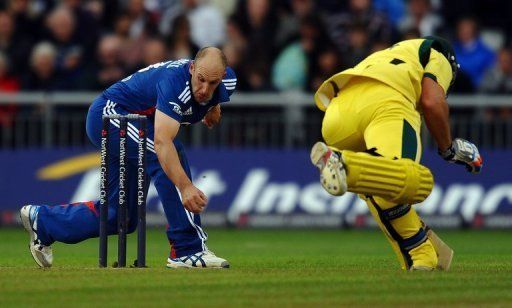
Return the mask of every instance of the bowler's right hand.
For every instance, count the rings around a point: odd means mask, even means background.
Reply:
[[[180,190],[182,202],[184,207],[189,211],[193,213],[198,214],[202,212],[206,206],[208,200],[206,196],[202,191],[197,188],[191,183]]]

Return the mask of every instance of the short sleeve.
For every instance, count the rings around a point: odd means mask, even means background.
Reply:
[[[181,122],[182,116],[182,112],[180,102],[171,85],[171,80],[166,79],[157,83],[157,101],[156,108],[167,115],[179,122]]]
[[[226,75],[222,80],[222,82],[226,89],[229,96],[231,96],[234,92],[236,88],[237,82],[237,78],[235,73],[232,68],[228,67],[226,67]]]
[[[432,48],[429,61],[425,67],[424,75],[422,76],[431,78],[437,82],[443,89],[447,93],[451,83],[453,76],[453,74],[451,66],[447,59],[439,52],[433,49]]]

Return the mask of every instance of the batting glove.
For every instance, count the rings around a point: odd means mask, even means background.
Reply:
[[[459,138],[453,140],[450,148],[445,151],[440,151],[438,152],[441,157],[447,161],[454,163],[460,164],[465,166],[468,171],[472,173],[479,173],[483,165],[483,160],[479,152],[477,147],[472,143],[466,140]]]

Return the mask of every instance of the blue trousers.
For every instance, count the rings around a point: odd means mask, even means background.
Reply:
[[[199,216],[188,211],[184,208],[177,189],[164,172],[159,162],[154,149],[154,120],[149,116],[147,127],[148,129],[146,154],[147,158],[147,174],[153,181],[162,203],[169,226],[167,230],[167,234],[171,247],[170,257],[179,257],[195,253],[206,249],[207,234],[202,230]],[[99,201],[85,201],[72,204],[58,205],[42,205],[39,211],[37,222],[37,229],[38,237],[44,245],[49,245],[56,241],[66,243],[75,243],[99,236]],[[109,213],[108,218],[108,234],[117,234],[117,214],[119,190],[119,120],[111,120],[109,142],[109,167],[108,190]],[[137,221],[137,171],[138,123],[129,123],[128,132],[128,176],[127,181],[129,193],[128,200],[128,233],[135,232]],[[131,113],[103,96],[99,96],[90,107],[87,117],[87,134],[92,143],[99,148],[100,144],[102,124],[102,114],[126,114]],[[182,144],[175,139],[174,144],[177,150],[181,164],[189,178],[191,177],[189,165]]]

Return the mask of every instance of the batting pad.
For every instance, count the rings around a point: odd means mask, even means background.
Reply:
[[[429,169],[409,159],[391,159],[379,156],[374,156],[367,153],[355,152],[344,150],[342,153],[342,159],[346,170],[348,191],[359,194],[377,196],[381,197],[397,204],[414,204],[424,201],[430,193],[433,187],[433,177]]]

